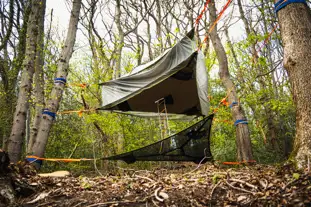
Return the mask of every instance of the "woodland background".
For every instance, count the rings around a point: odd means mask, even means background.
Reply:
[[[129,72],[135,67],[153,59],[166,49],[171,47],[188,31],[192,28],[205,3],[199,0],[164,0],[160,1],[142,0],[84,0],[82,4],[78,27],[80,35],[76,42],[68,71],[67,83],[60,106],[59,111],[76,110],[100,107],[101,97],[99,84]],[[243,106],[248,123],[253,151],[253,158],[260,163],[274,163],[288,159],[292,149],[295,130],[295,108],[293,104],[288,75],[282,64],[283,56],[282,44],[276,15],[273,10],[273,2],[260,0],[248,1],[237,0],[231,3],[218,25],[217,32],[221,38],[228,58],[228,67],[239,97],[239,103]],[[97,158],[135,149],[160,140],[158,119],[145,119],[99,111],[97,112],[58,114],[51,130],[45,156],[46,157],[79,158]],[[12,123],[21,80],[21,73],[26,50],[27,24],[30,14],[31,0],[2,0],[0,6],[0,148],[6,149],[6,143],[11,131]],[[26,117],[26,131],[23,144],[23,156],[26,155],[28,143],[32,136],[38,110],[42,110],[50,95],[61,51],[66,37],[54,20],[53,10],[46,10],[43,14],[44,22],[40,28],[38,42],[41,48],[38,54],[40,61],[36,62],[36,68],[33,80],[30,105]],[[215,160],[228,161],[236,161],[236,152],[235,129],[229,107],[221,106],[213,123],[211,138],[212,144],[211,149]],[[209,76],[210,112],[218,107],[220,100],[225,97],[227,92],[217,74],[219,64],[212,44],[209,39],[203,47]],[[62,168],[93,169],[93,162],[73,164],[46,163],[45,168],[50,169]],[[209,29],[209,14],[205,12],[199,24],[198,38],[202,40]],[[194,122],[173,121],[169,120],[170,132],[174,134]],[[105,162],[98,165],[99,169],[109,169],[117,164]],[[161,165],[159,163],[142,162],[134,165],[142,167]],[[220,10],[227,1],[216,1],[216,9]],[[68,14],[73,4],[67,0]],[[85,83],[87,87],[80,87]]]

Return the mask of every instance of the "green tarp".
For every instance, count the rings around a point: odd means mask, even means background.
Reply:
[[[132,73],[117,79],[107,82],[101,84],[102,94],[102,105],[100,109],[107,110],[114,110],[126,112],[157,113],[158,111],[156,101],[163,98],[165,101],[168,113],[173,114],[196,115],[208,115],[209,106],[207,90],[208,84],[207,73],[205,65],[205,60],[202,52],[198,51],[194,36],[194,30],[192,30],[173,47],[154,60],[146,64],[135,68]]]

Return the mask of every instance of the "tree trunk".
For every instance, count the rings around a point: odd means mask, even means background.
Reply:
[[[226,35],[228,45],[233,57],[235,66],[236,66],[237,70],[240,70],[241,69],[240,64],[238,60],[237,56],[232,43],[229,36],[228,29],[229,28],[225,27],[224,31],[225,33],[225,37]],[[239,76],[237,79],[239,80]]]
[[[294,102],[296,106],[296,134],[294,144],[294,148],[291,157],[295,159],[298,168],[303,168],[307,166],[307,160],[311,158],[311,97],[310,93],[311,89],[311,72],[310,68],[311,62],[311,41],[310,37],[311,31],[311,12],[309,7],[302,3],[293,3],[288,5],[277,13],[281,32],[281,36],[284,47],[284,66],[289,75],[289,79],[291,84]]]
[[[148,39],[147,42],[148,51],[149,61],[153,60],[154,59],[153,54],[152,48],[151,45],[152,40],[151,39],[151,29],[150,22],[148,22],[150,21],[146,22],[147,26],[147,35]],[[149,16],[148,19],[149,20]]]
[[[73,6],[70,18],[69,26],[66,39],[65,44],[62,50],[60,58],[58,62],[58,66],[56,74],[56,78],[62,78],[66,79],[68,73],[69,61],[72,55],[75,42],[78,22],[81,5],[81,0],[73,0]],[[32,148],[31,153],[37,156],[43,157],[47,143],[49,133],[53,123],[53,117],[47,114],[43,114],[41,119],[40,124],[38,131],[37,138]],[[63,82],[55,82],[51,92],[50,98],[47,102],[46,107],[47,111],[54,113],[56,113],[58,110],[62,96],[65,85]]]
[[[44,107],[45,104],[44,99],[44,75],[43,71],[44,61],[44,26],[45,10],[46,0],[42,0],[42,4],[38,17],[38,34],[39,32],[37,39],[37,51],[35,64],[34,85],[34,99],[33,101],[35,105],[34,117],[32,123],[30,131],[30,137],[27,144],[27,153],[30,153],[33,145],[37,136],[37,133],[39,126],[41,118],[42,111]]]
[[[274,119],[273,111],[271,109],[271,105],[269,104],[264,104],[268,102],[270,98],[268,94],[266,92],[261,99],[263,103],[262,104],[264,108],[265,115],[265,119],[268,127],[268,132],[267,132],[270,145],[272,149],[276,149],[277,145],[276,140],[277,142],[277,128]],[[242,0],[237,0],[241,19],[242,19],[245,29],[248,38],[249,37],[250,37],[252,29],[252,28],[247,19],[245,15],[241,1]],[[257,71],[261,71],[263,70],[263,66],[259,66],[257,65],[259,56],[258,55],[256,48],[256,42],[252,42],[251,47],[251,53],[253,57],[252,59],[254,62],[254,67]],[[262,91],[269,87],[268,86],[263,78],[263,77],[259,77],[259,83]],[[263,19],[263,23],[267,20]]]
[[[36,43],[38,31],[37,23],[41,0],[32,0],[32,10],[30,16],[27,30],[26,49],[26,53],[25,58],[23,62],[23,68],[19,90],[19,94],[16,108],[13,120],[13,124],[11,132],[9,139],[8,147],[8,151],[11,161],[15,162],[19,161],[21,157],[23,141],[25,133],[26,121],[26,117],[27,111],[29,107],[29,103],[32,86],[32,82],[34,71],[34,64],[36,56]]]
[[[5,98],[1,99],[3,100],[2,113],[0,113],[0,120],[3,120],[3,124],[0,128],[0,133],[2,136],[0,139],[3,138],[3,143],[2,147],[6,152],[8,148],[8,141],[11,131],[13,119],[14,112],[16,104],[16,87],[17,77],[19,72],[22,67],[22,65],[25,54],[26,36],[27,24],[29,16],[31,10],[29,4],[28,4],[23,8],[23,12],[20,8],[18,8],[15,15],[18,17],[23,13],[23,24],[21,25],[19,24],[14,27],[17,29],[18,35],[18,43],[16,48],[16,52],[13,53],[14,57],[13,61],[7,61],[7,57],[0,57],[0,74],[2,81],[4,94],[0,95]],[[8,50],[7,49],[7,45],[3,39],[2,42],[4,45],[3,50]],[[11,7],[9,15],[11,17]],[[7,25],[3,25],[4,28]],[[11,65],[8,63],[11,62]],[[2,52],[5,54],[6,52]]]
[[[19,27],[18,32],[18,36],[17,53],[15,60],[12,64],[11,68],[7,67],[8,68],[4,68],[3,74],[0,67],[1,77],[4,85],[3,87],[5,92],[4,97],[4,106],[2,109],[4,113],[0,117],[4,124],[2,134],[3,132],[3,143],[2,148],[7,152],[8,145],[8,141],[11,131],[12,124],[14,112],[16,104],[16,83],[18,79],[18,75],[22,67],[23,62],[25,55],[27,27],[28,22],[31,10],[31,4],[27,4],[23,9],[23,24]],[[17,16],[19,16],[22,10],[18,9]],[[2,61],[0,57],[0,66]]]
[[[161,1],[156,1],[156,19],[157,17],[156,26],[156,36],[158,41],[159,47],[160,48],[157,48],[158,53],[156,54],[157,56],[161,54],[163,52],[163,48],[162,31],[161,22],[162,22],[161,5]]]
[[[121,73],[121,59],[122,51],[124,44],[124,31],[122,30],[121,21],[121,7],[120,0],[116,0],[116,11],[115,22],[117,27],[118,33],[118,38],[116,42],[116,48],[117,46],[116,53],[116,62],[115,67],[113,73],[113,79],[116,79],[120,77]]]
[[[230,104],[234,102],[238,102],[238,98],[236,92],[235,86],[230,78],[230,74],[228,68],[228,63],[226,54],[223,46],[219,37],[217,33],[217,27],[210,33],[212,43],[215,50],[216,54],[219,64],[219,75],[222,82],[226,89],[229,93],[228,99]],[[237,156],[238,161],[248,161],[252,160],[252,149],[250,139],[249,129],[247,124],[236,124],[236,134]],[[240,104],[235,104],[231,109],[232,114],[234,121],[241,120],[245,120],[245,116],[242,108]],[[211,26],[215,22],[216,18],[216,11],[215,4],[214,0],[212,0],[208,7],[210,14],[210,20]]]

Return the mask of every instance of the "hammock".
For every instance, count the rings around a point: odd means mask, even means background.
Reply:
[[[178,133],[158,142],[152,144],[132,151],[117,155],[109,157],[101,158],[104,160],[122,160],[129,164],[138,161],[192,161],[198,163],[204,158],[204,161],[212,161],[212,155],[210,149],[210,134],[213,117],[213,114],[207,117]]]
[[[115,112],[141,116],[142,117],[162,116],[159,107],[159,100],[162,100],[165,105],[165,116],[178,119],[184,119],[184,116],[208,116],[209,104],[207,92],[208,84],[207,73],[204,56],[202,52],[198,51],[195,39],[194,31],[193,29],[173,47],[165,52],[153,61],[135,68],[132,73],[111,81],[101,84],[102,94],[102,110],[110,110]],[[211,160],[212,156],[210,150],[210,133],[213,116],[212,114],[186,129],[174,135],[153,144],[132,151],[109,157],[103,158],[105,160],[122,160],[128,163],[133,163],[136,161],[190,161],[199,162],[204,158],[205,161]]]

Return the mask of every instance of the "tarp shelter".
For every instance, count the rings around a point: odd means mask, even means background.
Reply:
[[[210,149],[210,134],[213,116],[212,114],[184,130],[163,140],[136,150],[125,153],[118,155],[105,158],[101,158],[104,160],[122,160],[129,164],[138,161],[192,161],[198,163],[205,157],[204,161],[212,161],[212,155]]]
[[[208,81],[204,58],[203,54],[197,48],[194,36],[194,30],[192,30],[173,47],[154,60],[146,64],[135,68],[132,73],[117,79],[107,82],[101,84],[102,90],[102,107],[99,109],[108,110],[116,110],[129,112],[133,111],[146,112],[158,112],[156,101],[160,99],[165,99],[166,108],[168,113],[174,114],[197,115],[208,115],[209,107],[207,96]]]

